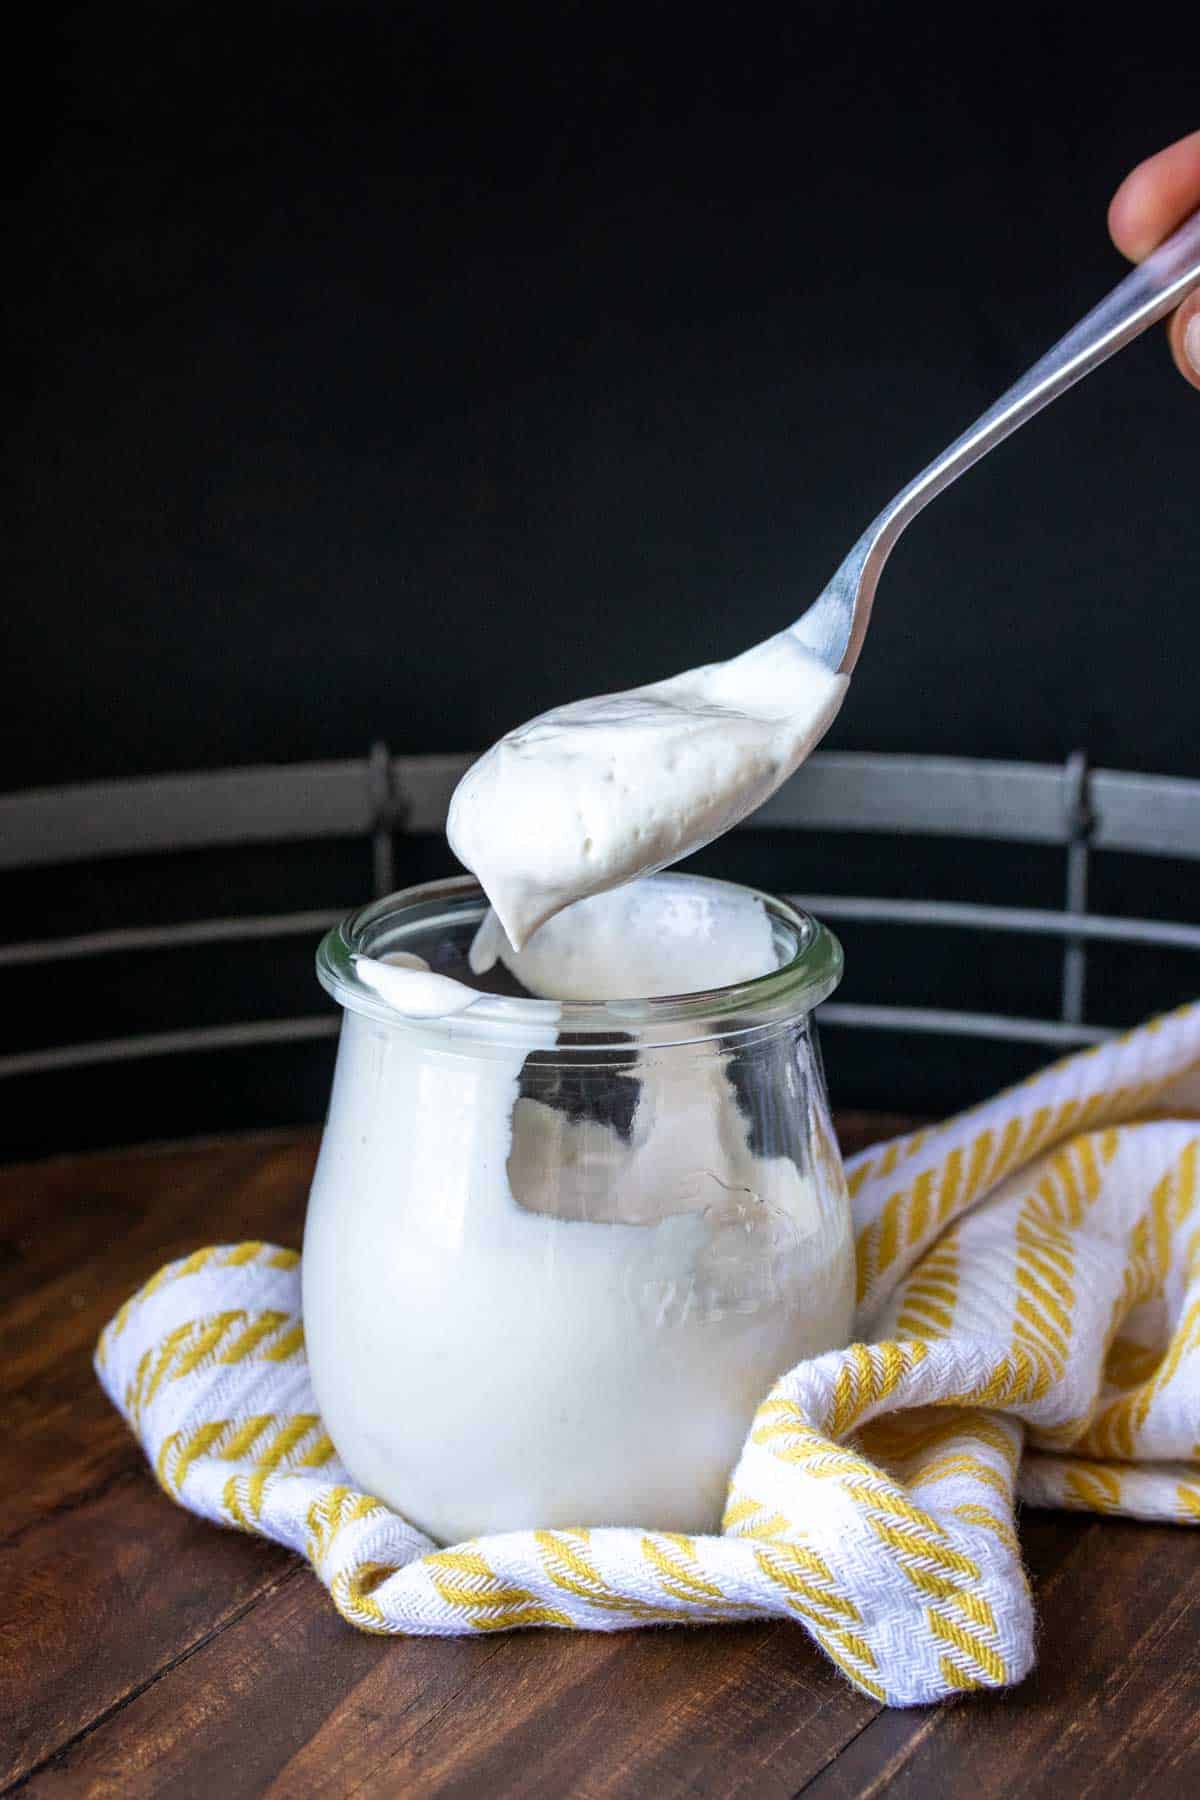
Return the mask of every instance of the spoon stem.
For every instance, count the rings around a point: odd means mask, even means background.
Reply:
[[[1200,280],[1200,214],[1196,212],[1110,292],[961,435],[899,492],[863,533],[824,593],[794,629],[832,665],[848,675],[855,666],[866,632],[876,585],[892,547],[919,512],[975,462],[1090,372],[1171,311]]]

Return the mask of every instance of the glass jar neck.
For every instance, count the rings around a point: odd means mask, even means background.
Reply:
[[[467,948],[487,910],[486,895],[471,876],[423,884],[383,898],[353,914],[324,938],[317,953],[317,972],[323,986],[341,1005],[400,1032],[413,1032],[428,1044],[444,1039],[447,1048],[536,1047],[553,1043],[579,1051],[612,1049],[615,1042],[632,1047],[724,1040],[775,1031],[804,1018],[835,989],[842,971],[841,945],[822,924],[777,898],[743,887],[736,891],[760,901],[769,921],[778,964],[762,975],[729,986],[653,999],[560,1002],[485,992],[464,1010],[442,1017],[414,1019],[396,1010],[360,977],[357,957],[384,960],[399,953],[418,954],[434,966],[456,956],[465,968]],[[727,889],[732,885],[672,872],[671,881]]]

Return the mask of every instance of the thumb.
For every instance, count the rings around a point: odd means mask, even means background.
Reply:
[[[1200,388],[1200,290],[1190,296],[1178,309],[1170,322],[1169,333],[1172,351],[1179,370],[1193,386]]]

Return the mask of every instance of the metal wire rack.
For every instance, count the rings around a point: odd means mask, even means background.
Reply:
[[[1062,947],[1060,1007],[1054,1019],[894,1005],[829,1003],[821,1021],[841,1027],[944,1034],[1066,1047],[1101,1042],[1112,1029],[1086,1017],[1088,946],[1104,942],[1200,950],[1200,925],[1097,915],[1087,911],[1089,860],[1096,850],[1200,860],[1200,782],[1090,768],[1081,752],[1059,765],[851,753],[816,754],[752,819],[755,828],[921,834],[1056,846],[1064,852],[1062,909],[1038,909],[921,899],[813,894],[790,896],[825,919],[977,930],[1058,939]],[[258,767],[54,788],[0,796],[0,869],[27,869],[147,853],[366,837],[372,842],[376,895],[393,889],[397,838],[443,831],[449,800],[472,755],[394,756],[379,743],[363,759]],[[320,933],[350,907],[224,917],[0,945],[0,969],[179,947],[262,941]],[[0,1056],[0,1078],[181,1053],[296,1042],[334,1034],[337,1017],[323,1014],[172,1028]]]

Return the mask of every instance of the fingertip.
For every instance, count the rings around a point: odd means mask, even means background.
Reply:
[[[1169,333],[1172,351],[1179,371],[1192,386],[1200,389],[1200,292],[1183,304],[1172,319]]]
[[[1117,249],[1131,261],[1142,261],[1155,246],[1156,240],[1153,234],[1153,209],[1147,205],[1146,195],[1148,164],[1144,163],[1131,172],[1120,185],[1109,206],[1107,221],[1110,236]]]
[[[1122,182],[1109,206],[1108,229],[1115,245],[1132,261],[1141,261],[1200,203],[1200,132],[1195,132],[1166,147],[1136,166]]]

